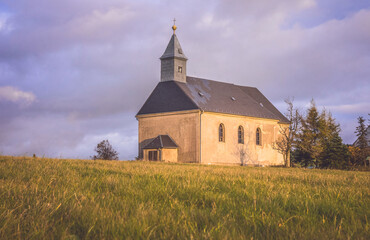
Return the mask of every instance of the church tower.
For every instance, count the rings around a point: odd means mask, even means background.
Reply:
[[[187,58],[184,54],[182,50],[181,46],[175,32],[177,28],[175,24],[172,26],[173,34],[164,53],[160,58],[161,62],[161,82],[172,81],[176,81],[186,83],[186,66]]]

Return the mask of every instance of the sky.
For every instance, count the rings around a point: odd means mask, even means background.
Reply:
[[[352,143],[356,138],[354,133],[358,116],[368,117],[370,110],[370,1],[366,0],[206,0],[199,1],[154,0],[1,0],[0,5],[0,155],[32,155],[62,158],[88,158],[93,155],[95,146],[107,138],[119,154],[120,159],[134,159],[137,155],[138,122],[134,117],[160,79],[160,57],[163,53],[172,35],[172,19],[176,18],[177,29],[176,34],[188,59],[187,75],[248,86],[256,87],[284,114],[286,107],[284,99],[294,97],[294,104],[303,111],[309,106],[310,100],[314,99],[318,108],[329,110],[341,127],[341,135],[345,143]]]

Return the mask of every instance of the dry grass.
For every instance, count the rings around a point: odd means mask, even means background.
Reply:
[[[349,171],[235,167],[156,163],[152,162],[126,162],[108,161],[39,159],[0,156],[0,239],[46,239],[63,238],[88,239],[157,238],[182,239],[186,238],[203,239],[349,239],[370,239],[368,218],[370,214],[369,182],[370,177],[368,172],[353,172]]]

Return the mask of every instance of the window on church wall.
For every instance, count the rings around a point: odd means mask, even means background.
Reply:
[[[256,145],[262,145],[261,135],[261,131],[260,128],[257,128],[256,133]]]
[[[182,73],[182,67],[180,66],[178,66],[178,72],[181,73]]]
[[[223,124],[221,123],[219,126],[219,142],[225,142],[225,128]]]
[[[238,143],[240,144],[244,144],[244,130],[242,126],[239,126],[238,131]]]

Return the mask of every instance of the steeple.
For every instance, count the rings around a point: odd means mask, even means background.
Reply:
[[[184,60],[187,60],[187,58],[184,54],[182,50],[181,46],[177,37],[176,34],[173,34],[169,42],[165,51],[161,57],[160,58],[161,60],[173,57],[180,58]]]
[[[161,62],[161,82],[168,81],[177,81],[186,83],[186,64],[187,58],[183,52],[180,44],[175,32],[177,28],[175,24],[172,26],[173,34],[164,53],[160,58]]]

